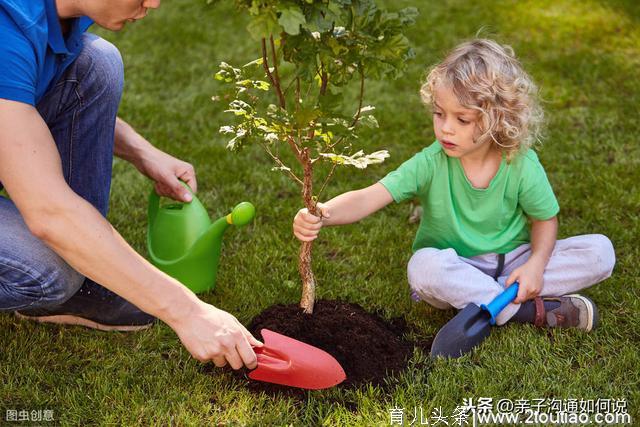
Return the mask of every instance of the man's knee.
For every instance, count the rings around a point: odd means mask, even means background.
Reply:
[[[39,265],[37,269],[16,261],[4,259],[0,262],[0,310],[17,310],[25,308],[35,308],[59,305],[71,298],[83,284],[85,278],[66,264],[62,265]]]
[[[74,295],[80,288],[85,281],[85,277],[69,267],[62,269],[58,268],[53,275],[49,277],[44,288],[42,306],[55,306],[64,303]]]
[[[71,297],[82,285],[84,278],[60,257],[29,231],[14,203],[5,198],[0,198],[0,310],[7,310],[27,307],[33,304],[37,306],[54,305],[62,302]]]
[[[103,95],[107,95],[112,97],[119,102],[123,87],[124,79],[124,70],[122,58],[118,49],[111,43],[93,34],[88,33],[83,36],[83,49],[77,60],[78,74],[82,75],[84,82],[89,84],[95,91]]]

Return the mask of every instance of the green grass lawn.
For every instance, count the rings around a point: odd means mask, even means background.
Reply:
[[[601,327],[589,335],[574,330],[548,331],[518,324],[496,329],[479,350],[458,360],[432,362],[416,351],[408,371],[384,390],[370,387],[354,391],[330,390],[310,393],[305,401],[251,394],[228,372],[220,370],[210,374],[183,349],[176,335],[164,324],[139,333],[100,333],[76,327],[40,326],[0,314],[0,419],[5,421],[5,410],[53,410],[56,425],[390,425],[390,408],[403,408],[407,424],[421,409],[425,418],[438,408],[447,416],[466,398],[523,399],[625,399],[635,424],[640,422],[640,251],[637,240],[640,235],[640,78],[640,7],[636,1],[415,1],[386,1],[389,7],[417,6],[421,13],[417,23],[407,33],[418,54],[399,80],[369,84],[367,102],[376,105],[381,128],[361,139],[365,150],[388,149],[393,157],[360,173],[340,170],[324,198],[373,183],[433,140],[431,122],[419,100],[418,89],[426,67],[439,60],[446,51],[483,28],[482,34],[511,45],[541,89],[548,121],[546,141],[538,152],[561,205],[559,238],[588,233],[605,233],[614,243],[618,259],[612,278],[585,293],[601,308]],[[226,118],[211,98],[220,88],[212,77],[220,60],[241,65],[259,56],[257,45],[246,36],[246,20],[226,1],[209,7],[204,0],[169,0],[143,20],[117,34],[97,31],[119,47],[125,61],[126,81],[120,115],[157,146],[194,164],[198,174],[199,196],[214,218],[225,214],[237,203],[246,199],[256,205],[258,214],[252,226],[227,231],[216,291],[201,298],[236,315],[244,324],[273,303],[292,303],[298,301],[297,242],[290,231],[292,218],[301,205],[298,189],[281,174],[272,171],[266,154],[254,147],[236,155],[225,150],[225,138],[216,131]],[[390,316],[404,316],[425,337],[434,335],[454,312],[439,311],[409,300],[405,269],[416,225],[408,222],[410,207],[406,204],[391,206],[356,225],[326,230],[316,246],[314,267],[319,284],[319,298],[342,298]],[[145,253],[146,201],[151,184],[129,164],[115,160],[110,221],[139,252]]]

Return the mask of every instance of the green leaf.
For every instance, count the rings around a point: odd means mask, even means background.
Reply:
[[[366,115],[364,116],[363,116],[359,119],[359,123],[363,126],[370,128],[376,128],[380,127],[376,119],[373,115]]]
[[[257,66],[261,67],[263,63],[263,59],[264,58],[260,57],[248,63],[243,65],[243,69],[244,68],[252,66]]]
[[[381,150],[367,155],[361,150],[350,156],[334,153],[319,153],[320,156],[325,158],[338,165],[346,165],[353,166],[359,169],[365,169],[368,165],[381,163],[390,156],[387,150]]]
[[[219,130],[220,133],[225,134],[235,134],[236,132],[235,128],[232,126],[221,126]]]
[[[324,116],[325,115],[332,115],[342,107],[344,100],[344,96],[343,91],[329,91],[319,98],[319,106]]]
[[[415,24],[415,22],[419,14],[418,8],[413,7],[407,7],[407,8],[400,10],[398,13],[400,21],[403,26],[411,25]]]
[[[280,16],[278,19],[278,23],[283,27],[285,32],[292,35],[298,35],[300,32],[300,26],[306,24],[306,20],[304,15],[299,7],[295,6],[290,6],[286,8],[278,9],[278,12],[280,12]]]
[[[252,83],[254,88],[265,91],[268,91],[270,87],[270,85],[268,82],[259,80],[253,80]]]
[[[320,116],[320,110],[316,108],[302,108],[294,114],[294,119],[298,127],[304,127],[306,126]]]
[[[272,144],[278,142],[279,140],[278,136],[274,133],[266,133],[264,137],[265,142]]]
[[[236,136],[230,140],[227,144],[226,148],[232,151],[236,151],[243,147],[242,146],[247,135],[247,133],[246,129],[241,128],[237,128],[236,131]]]
[[[253,17],[247,27],[247,29],[253,39],[258,41],[264,38],[269,38],[270,35],[275,34],[279,34],[281,31],[281,27],[278,22],[278,18],[273,10],[269,9]]]

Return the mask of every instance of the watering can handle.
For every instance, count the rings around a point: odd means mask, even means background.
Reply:
[[[152,224],[155,220],[155,218],[158,212],[160,203],[161,196],[156,193],[155,189],[153,187],[149,197],[148,212],[149,223]],[[178,181],[189,191],[192,196],[193,192],[188,184],[181,180]]]
[[[495,326],[496,320],[496,316],[510,303],[516,298],[518,292],[519,286],[518,282],[515,282],[500,294],[492,301],[488,305],[482,304],[480,309],[486,310],[490,315],[490,324]]]

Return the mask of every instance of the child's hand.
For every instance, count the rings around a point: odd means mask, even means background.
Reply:
[[[323,224],[323,218],[325,219],[330,217],[329,207],[321,203],[317,203],[317,208],[322,217],[315,216],[309,213],[307,208],[300,209],[293,220],[293,233],[299,240],[307,242],[316,239],[319,232]]]
[[[524,264],[514,270],[509,276],[505,283],[507,287],[517,281],[519,284],[519,288],[517,296],[513,303],[522,303],[538,296],[542,289],[543,285],[543,274],[545,266],[533,260],[529,260]]]

